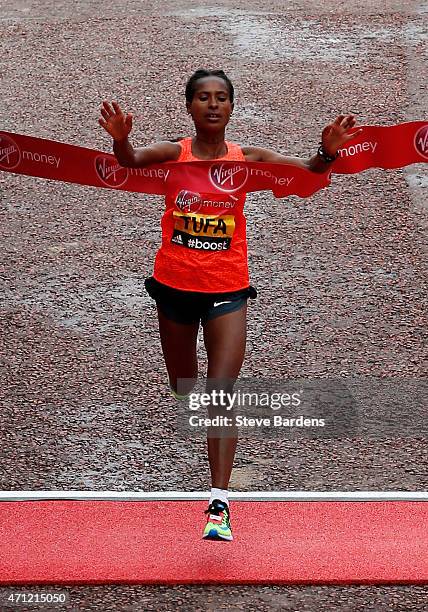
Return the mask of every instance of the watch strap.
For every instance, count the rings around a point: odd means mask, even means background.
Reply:
[[[317,151],[317,153],[321,159],[327,163],[330,163],[334,161],[338,158],[339,154],[338,150],[334,156],[332,156],[328,155],[324,149],[322,143],[320,143],[320,145]]]

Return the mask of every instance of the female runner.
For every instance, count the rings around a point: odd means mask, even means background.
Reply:
[[[172,392],[179,399],[189,392],[198,372],[196,347],[199,325],[202,325],[208,360],[207,378],[211,384],[210,391],[216,387],[215,381],[219,381],[218,389],[225,389],[224,381],[236,381],[243,363],[246,341],[247,298],[257,296],[249,283],[245,218],[243,212],[245,197],[222,196],[220,201],[213,201],[211,196],[195,198],[183,191],[175,196],[166,196],[166,208],[162,220],[162,243],[156,257],[153,276],[146,280],[146,290],[156,300],[161,343]],[[341,115],[322,131],[322,142],[316,154],[309,159],[286,156],[265,148],[239,145],[225,140],[225,131],[234,107],[234,87],[223,70],[201,70],[195,72],[188,80],[185,91],[187,112],[194,122],[195,135],[175,142],[163,141],[136,150],[127,139],[132,127],[132,113],[125,115],[116,102],[103,102],[99,123],[113,138],[113,151],[120,165],[135,168],[170,161],[225,160],[282,163],[296,165],[314,172],[324,173],[338,154],[338,149],[362,130],[347,134],[355,125],[354,115]],[[207,522],[203,535],[204,539],[232,540],[228,499],[228,488],[238,437],[214,437],[208,434],[208,452],[212,483]],[[187,379],[188,387],[182,390],[181,379]],[[208,415],[216,414],[211,406]],[[214,217],[217,223],[205,221]]]

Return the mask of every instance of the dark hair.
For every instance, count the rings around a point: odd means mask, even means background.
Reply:
[[[223,70],[214,70],[198,69],[190,77],[187,82],[185,92],[186,102],[191,103],[193,99],[195,91],[195,85],[198,80],[205,77],[211,76],[215,76],[220,78],[224,80],[228,88],[230,101],[233,103],[234,99],[234,88],[232,83]]]

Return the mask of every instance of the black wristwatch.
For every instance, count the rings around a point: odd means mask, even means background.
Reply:
[[[317,151],[317,153],[322,160],[327,163],[330,163],[334,161],[338,158],[339,154],[338,150],[334,156],[332,156],[328,155],[325,151],[321,142],[320,145]]]

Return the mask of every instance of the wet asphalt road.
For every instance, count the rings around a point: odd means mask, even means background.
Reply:
[[[67,3],[50,1],[6,3],[2,5],[0,129],[111,151],[111,140],[97,123],[100,101],[115,99],[135,117],[131,140],[135,146],[192,133],[184,107],[184,83],[198,67],[222,67],[236,86],[236,107],[226,138],[307,157],[315,151],[323,126],[341,112],[355,112],[360,124],[391,124],[426,118],[427,3],[357,1],[351,8],[334,0],[278,2],[166,2]],[[0,244],[3,287],[1,310],[2,403],[0,485],[2,489],[207,490],[208,474],[204,440],[177,432],[174,402],[167,393],[154,307],[142,283],[149,276],[160,235],[161,198],[92,188],[1,173]],[[390,172],[374,169],[352,176],[335,176],[330,187],[308,199],[277,200],[267,192],[248,195],[247,210],[251,278],[260,295],[249,307],[249,343],[242,375],[269,379],[349,377],[362,386],[373,377],[412,380],[426,377],[426,284],[427,172],[422,164]],[[334,438],[246,438],[239,447],[232,482],[233,490],[426,490],[428,481],[426,433],[408,427],[414,415],[400,415],[391,432],[381,429],[370,437],[362,417],[358,433]],[[158,587],[114,586],[70,588],[72,610],[221,609],[274,610],[420,610],[428,606],[427,587],[316,586]],[[207,364],[201,346],[200,374]]]

